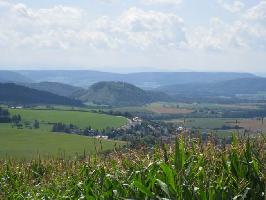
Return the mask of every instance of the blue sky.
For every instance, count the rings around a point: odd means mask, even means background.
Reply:
[[[35,1],[31,0],[0,0],[0,69],[92,69],[96,70],[129,72],[134,71],[227,71],[266,72],[266,0],[159,0],[66,0],[62,1],[56,0]]]

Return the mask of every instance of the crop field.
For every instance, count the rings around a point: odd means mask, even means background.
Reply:
[[[215,130],[217,131],[213,131],[209,132],[209,134],[211,133],[212,135],[218,138],[223,138],[221,139],[225,138],[229,138],[233,136],[232,135],[236,134],[240,136],[243,136],[244,135],[242,131],[230,130]]]
[[[86,155],[96,153],[96,151],[101,152],[109,150],[123,146],[125,143],[120,141],[100,140],[99,139],[82,136],[58,133],[51,133],[38,130],[21,130],[6,128],[0,128],[0,160],[5,158],[24,159],[31,159],[41,157],[59,157],[72,158],[81,156],[85,153]]]
[[[192,112],[194,111],[192,109],[182,108],[177,107],[177,105],[174,105],[169,103],[163,104],[165,103],[154,103],[147,106],[148,111],[149,110],[156,113],[165,114],[188,114]]]
[[[221,118],[188,118],[184,119],[179,119],[175,120],[175,119],[169,121],[176,123],[180,125],[183,125],[190,128],[209,129],[219,129],[223,127],[224,126],[235,126],[236,120],[237,119]]]
[[[72,124],[77,126],[80,128],[85,128],[90,126],[94,129],[98,129],[100,130],[104,129],[108,127],[112,127],[117,128],[122,126],[129,122],[128,121],[127,119],[123,117],[100,114],[88,112],[79,111],[49,110],[43,110],[21,109],[10,109],[10,111],[12,115],[16,114],[20,114],[24,122],[27,121],[33,122],[35,120],[39,120],[41,124],[40,128],[44,130],[51,130],[51,126],[46,125],[49,123],[56,123],[61,122],[67,124]]]
[[[259,120],[255,119],[242,119],[244,120],[240,120],[238,123],[239,126],[247,130],[247,131],[254,132],[264,132],[265,134],[266,130],[266,121]]]
[[[192,119],[187,119],[185,122],[186,126],[194,128],[209,129],[217,129],[222,128],[222,126],[234,125],[235,119],[217,118],[196,118]]]
[[[265,104],[253,103],[248,103],[230,104],[226,104],[208,103],[172,103],[168,103],[173,106],[177,106],[181,108],[183,108],[195,110],[200,109],[223,109],[227,110],[228,109],[243,109],[252,110],[256,109]]]
[[[169,199],[181,200],[185,199],[198,200],[213,200],[218,199],[225,200],[232,199],[236,200],[245,199],[252,199],[261,200],[265,199],[266,177],[266,170],[265,138],[259,137],[248,139],[238,139],[234,136],[232,140],[232,145],[227,145],[217,146],[211,140],[204,144],[198,139],[179,138],[174,145],[152,148],[154,149],[144,148],[136,150],[129,150],[117,151],[106,156],[90,156],[82,160],[66,160],[54,159],[26,161],[22,162],[12,161],[0,161],[0,199],[88,199],[92,200],[101,199]]]
[[[31,109],[42,110],[59,110],[74,111],[90,111],[90,109],[86,107],[78,107],[74,106],[58,105],[47,106],[43,105],[38,105],[31,107]]]
[[[127,112],[142,112],[149,113],[153,112],[151,111],[145,106],[130,106],[126,107],[116,107],[109,109],[104,109],[102,110],[108,111],[112,110],[112,111]]]
[[[227,104],[205,103],[190,103],[170,102],[155,102],[157,103],[152,103],[144,106],[126,107],[116,107],[109,109],[104,109],[102,110],[108,111],[110,110],[124,112],[137,112],[146,113],[167,114],[179,114],[188,115],[196,111],[203,110],[207,112],[213,110],[217,111],[240,110],[257,110],[261,108],[263,106],[265,106],[265,104],[259,103],[247,103],[231,104]]]

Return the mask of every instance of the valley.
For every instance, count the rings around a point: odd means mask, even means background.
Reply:
[[[177,176],[177,171],[187,170],[194,166],[196,172],[203,166],[209,171],[213,166],[208,164],[211,159],[220,168],[219,172],[228,171],[228,167],[221,163],[234,161],[239,158],[247,162],[246,154],[251,155],[254,163],[262,163],[263,158],[262,146],[265,142],[266,128],[266,102],[263,95],[265,91],[264,83],[265,79],[246,74],[196,74],[207,79],[200,83],[192,82],[173,85],[164,85],[165,77],[161,80],[163,74],[151,74],[158,78],[156,84],[159,88],[146,88],[146,81],[135,85],[122,81],[108,81],[92,82],[85,87],[80,84],[87,81],[81,78],[78,84],[72,85],[68,82],[51,76],[48,82],[44,75],[43,82],[32,82],[32,71],[28,74],[28,78],[23,78],[12,73],[9,78],[15,77],[25,81],[19,83],[14,80],[0,83],[0,163],[10,160],[8,167],[12,170],[12,175],[16,174],[14,166],[25,174],[31,173],[27,186],[33,181],[41,181],[47,191],[55,198],[55,190],[50,191],[45,184],[49,184],[56,178],[59,184],[67,185],[69,180],[76,185],[83,184],[85,176],[100,192],[109,191],[105,196],[109,198],[113,193],[107,188],[99,189],[97,181],[91,179],[102,177],[107,185],[111,184],[122,193],[132,191],[118,184],[129,181],[133,188],[133,194],[139,193],[139,197],[153,197],[153,191],[157,190],[144,186],[147,182],[139,181],[138,169],[156,187],[161,184],[162,189],[158,189],[159,193],[165,191],[167,195],[174,197],[176,193],[173,178],[182,180],[185,176],[192,185],[195,178],[190,179],[191,174]],[[63,172],[64,180],[58,178],[62,171],[72,174],[70,179],[65,177]],[[8,192],[10,187],[4,187],[4,192],[0,193],[6,196],[14,196]],[[0,166],[0,176],[6,177],[7,170]],[[231,181],[240,179],[241,174],[230,176]],[[17,183],[22,181],[21,176],[16,176],[12,179]],[[246,166],[238,166],[238,171],[246,171]],[[71,72],[76,76],[80,78],[80,72]],[[244,178],[250,184],[254,184],[253,180]],[[129,170],[133,173],[129,177],[125,175]],[[98,198],[98,194],[91,193],[90,196]],[[121,172],[116,179],[110,178]],[[257,164],[252,170],[257,173]],[[191,79],[195,74],[187,74]],[[57,191],[71,194],[61,189]],[[29,164],[21,166],[20,162]],[[7,186],[14,183],[8,181]],[[228,187],[233,187],[229,184],[224,183]],[[196,180],[202,180],[203,175]],[[71,193],[72,198],[77,193]],[[52,76],[52,72],[45,72]],[[53,176],[51,180],[46,176]],[[67,188],[74,188],[68,184]],[[31,190],[35,196],[37,192]],[[228,192],[223,193],[231,197]],[[264,175],[255,175],[262,178]],[[234,148],[238,148],[237,154]],[[22,76],[27,73],[23,71]],[[263,165],[259,164],[261,170]],[[157,179],[151,178],[155,175]],[[204,176],[206,180],[210,177]],[[38,72],[33,72],[38,76]],[[56,80],[62,82],[52,82]],[[219,189],[214,192],[219,193]]]

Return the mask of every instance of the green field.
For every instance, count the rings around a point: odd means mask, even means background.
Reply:
[[[257,109],[266,104],[252,103],[247,103],[229,104],[207,103],[191,103],[169,102],[156,102],[154,103],[148,104],[143,106],[125,107],[120,107],[109,109],[103,109],[107,111],[110,110],[124,112],[136,112],[153,113],[151,112],[160,113],[161,110],[163,112],[161,113],[170,114],[187,114],[193,111],[206,110],[206,111],[210,110],[223,111],[235,109],[238,110],[257,110]]]
[[[237,119],[221,118],[188,118],[186,119],[185,120],[185,126],[191,128],[209,129],[218,129],[223,128],[221,127],[225,125],[228,126],[233,125],[233,124],[236,120]],[[183,125],[184,123],[184,119],[180,119],[174,120],[174,119],[172,120],[168,120],[171,122],[177,123],[181,125],[181,124]]]
[[[77,156],[81,156],[85,153],[87,154],[91,154],[95,153],[96,149],[100,152],[101,151],[111,150],[116,146],[122,146],[126,143],[120,141],[102,140],[97,139],[84,136],[58,133],[53,133],[45,132],[38,130],[21,130],[6,128],[0,128],[0,159],[8,158],[21,159],[29,159],[39,157],[37,156],[46,157],[50,156],[53,157],[58,157],[73,158]]]
[[[90,126],[94,129],[98,129],[101,130],[110,127],[118,128],[126,124],[128,121],[125,117],[113,116],[88,112],[78,111],[51,110],[43,110],[21,109],[10,109],[11,115],[20,114],[23,121],[34,122],[32,121],[37,120],[41,122],[40,128],[43,130],[51,130],[51,125],[47,126],[48,123],[56,123],[61,122],[67,124],[72,124],[77,126],[80,128],[85,128]]]
[[[194,128],[209,129],[218,129],[223,127],[221,126],[227,125],[227,126],[231,124],[226,123],[233,120],[229,119],[223,118],[193,118],[191,119],[187,119],[185,125],[186,123],[186,126]]]

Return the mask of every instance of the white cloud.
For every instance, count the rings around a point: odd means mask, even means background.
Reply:
[[[183,2],[183,0],[139,0],[136,2],[146,5],[152,5],[169,6],[178,6],[182,4]],[[98,0],[99,2],[104,3],[120,3],[124,1],[122,0]]]
[[[228,31],[229,27],[222,20],[218,18],[212,18],[209,23],[209,27],[200,26],[196,27],[192,30],[189,32],[187,32],[188,44],[189,48],[193,49],[197,49],[218,50],[223,50],[228,46],[231,39],[231,35]]]
[[[127,38],[126,42],[136,47],[140,46],[144,47],[159,46],[167,46],[172,45],[178,47],[180,43],[184,40],[183,24],[183,20],[181,18],[174,14],[165,13],[152,11],[144,11],[140,9],[136,8],[131,8],[121,15],[117,21],[117,23],[114,28],[114,32],[118,35]]]
[[[141,1],[145,4],[152,5],[158,4],[159,5],[169,5],[180,6],[178,5],[182,4],[183,0],[143,0]]]
[[[14,5],[10,7],[11,15],[15,15],[15,17],[19,20],[28,20],[28,22],[30,22],[41,25],[47,25],[52,26],[56,25],[60,26],[67,25],[74,25],[79,24],[79,23],[84,15],[83,11],[80,9],[71,7],[61,6],[61,5],[46,9],[40,9],[34,10],[28,7],[24,4],[18,3],[20,4],[14,4]]]
[[[156,49],[161,50],[186,48],[191,49],[215,50],[224,51],[233,48],[256,48],[256,45],[263,49],[266,45],[265,39],[265,32],[266,28],[260,24],[251,23],[243,19],[237,20],[230,23],[224,22],[221,18],[213,17],[210,21],[209,26],[197,26],[186,30],[183,19],[176,14],[142,9],[134,7],[128,9],[118,16],[104,16],[91,20],[83,9],[59,5],[44,9],[33,9],[23,4],[9,4],[7,14],[0,16],[0,46],[7,46],[15,48],[23,47],[24,48],[39,49],[43,48],[48,49],[60,49],[64,50],[73,49],[97,49],[104,50],[108,49],[125,50],[145,50]],[[248,10],[248,14],[255,10],[261,10],[262,3]]]
[[[191,58],[195,55],[206,55],[206,59],[211,55],[224,55],[228,52],[248,52],[252,52],[253,57],[258,52],[262,55],[266,50],[265,4],[266,1],[262,1],[253,7],[245,10],[243,5],[238,1],[218,0],[224,8],[237,15],[229,15],[229,20],[218,12],[216,17],[212,17],[207,25],[201,21],[207,21],[201,18],[200,12],[197,20],[184,11],[180,12],[176,7],[163,7],[163,5],[180,5],[181,1],[165,0],[139,0],[126,6],[119,7],[115,14],[107,12],[108,16],[97,12],[91,15],[89,11],[78,7],[56,5],[46,8],[34,8],[29,5],[0,0],[0,51],[1,55],[0,62],[9,59],[11,63],[13,58],[17,58],[17,64],[21,60],[26,60],[29,64],[32,60],[41,63],[46,61],[52,63],[67,63],[78,64],[80,59],[84,63],[110,63],[114,65],[118,63],[134,65],[155,64],[174,66],[178,63],[183,67],[187,67],[183,63],[190,63],[188,67],[200,63]],[[150,7],[143,5],[144,1],[148,5],[159,5]],[[184,10],[188,6],[184,0]],[[113,2],[113,0],[101,0],[107,2]],[[187,17],[183,21],[182,14]],[[229,58],[235,59],[230,53]],[[114,6],[110,4],[107,8]]]
[[[0,0],[0,6],[9,6],[11,4],[9,0]]]
[[[196,27],[188,32],[187,33],[188,47],[191,49],[216,50],[225,52],[231,50],[236,49],[259,50],[259,49],[266,50],[266,28],[259,24],[250,23],[244,20],[238,20],[231,23],[227,23],[223,21],[219,18],[211,18],[210,22],[208,27],[204,26],[200,26]]]
[[[230,12],[235,13],[240,12],[245,6],[245,4],[243,2],[239,1],[230,1],[230,3],[228,2],[225,1],[227,0],[218,0],[218,3],[225,9]]]
[[[225,21],[220,17],[215,17],[211,18],[208,26],[197,26],[187,31],[186,34],[188,43],[187,44],[188,48],[192,49],[213,50],[221,52],[227,52],[232,50],[236,50],[265,51],[266,49],[266,29],[265,25],[261,20],[265,18],[266,12],[266,1],[262,1],[256,5],[244,11],[244,4],[239,1],[234,1],[231,5],[224,0],[217,0],[224,8],[233,13],[239,12],[243,10],[243,14],[238,15],[237,19],[229,21]]]
[[[151,11],[146,11],[134,7],[129,9],[117,17],[111,17],[103,16],[95,20],[88,20],[89,18],[83,10],[71,7],[61,6],[61,5],[46,9],[33,9],[28,7],[24,4],[11,4],[7,10],[8,14],[0,16],[0,45],[5,45],[16,48],[22,47],[24,48],[28,47],[32,49],[41,48],[59,49],[66,50],[72,48],[89,49],[87,48],[100,49],[144,49],[152,47],[161,48],[172,46],[177,48],[182,40],[184,40],[183,25],[183,20],[175,14]]]
[[[252,20],[261,20],[266,19],[266,1],[264,0],[265,1],[261,1],[260,3],[253,7],[249,9],[248,10],[246,14],[246,18]]]

